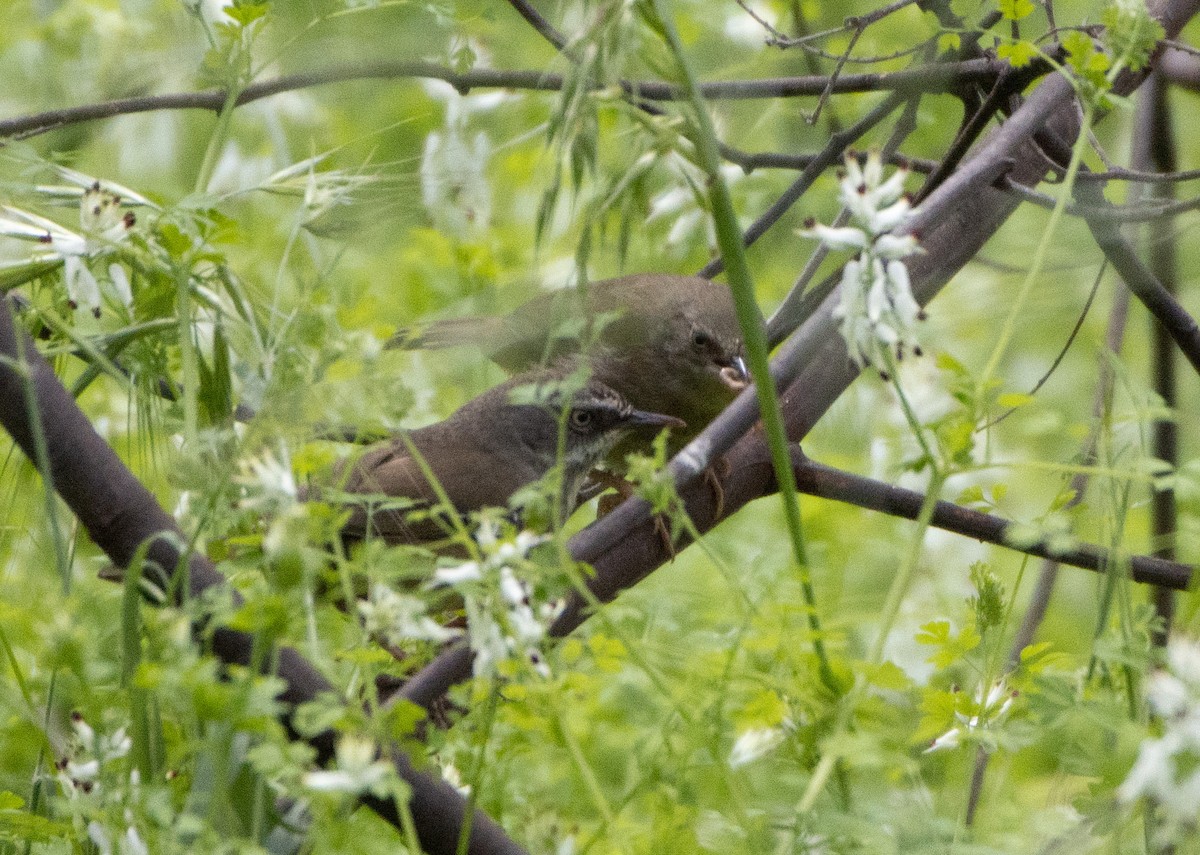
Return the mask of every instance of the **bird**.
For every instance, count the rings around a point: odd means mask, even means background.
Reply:
[[[386,440],[369,448],[341,474],[341,491],[364,498],[346,500],[352,513],[342,528],[343,541],[353,543],[372,535],[392,544],[427,544],[448,540],[461,523],[446,515],[439,490],[459,517],[484,508],[505,506],[516,491],[544,477],[560,459],[560,418],[562,422],[562,476],[555,510],[561,520],[574,508],[578,491],[588,473],[622,435],[640,429],[682,429],[685,423],[672,416],[635,409],[625,398],[592,376],[572,392],[569,384],[579,376],[577,360],[567,360],[549,368],[522,373],[472,399],[445,420]],[[381,496],[400,498],[402,507],[368,498]]]
[[[472,344],[481,347],[490,359],[511,373],[542,365],[568,354],[583,354],[592,377],[626,398],[635,408],[676,417],[687,425],[671,432],[667,451],[675,453],[718,415],[748,383],[741,332],[729,287],[699,277],[657,273],[643,273],[589,283],[586,287],[541,294],[504,316],[448,319],[400,331],[387,342],[391,349],[441,348]],[[610,465],[619,470],[625,454],[639,445],[635,436],[618,443],[608,456]]]

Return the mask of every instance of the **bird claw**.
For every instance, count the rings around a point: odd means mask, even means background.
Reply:
[[[725,509],[724,492],[721,481],[729,476],[732,468],[725,457],[721,456],[707,466],[703,473],[703,479],[713,492],[715,503],[713,519],[718,520],[722,518]]]
[[[594,483],[613,488],[614,492],[606,493],[600,497],[597,510],[597,517],[602,518],[610,513],[624,501],[634,495],[634,487],[630,482],[619,476],[600,470],[593,470],[588,477]],[[666,519],[663,514],[655,514],[653,518],[655,530],[669,556],[669,560],[673,561],[677,553]]]

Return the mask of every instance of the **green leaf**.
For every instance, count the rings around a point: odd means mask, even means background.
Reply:
[[[887,661],[869,668],[867,672],[867,679],[873,685],[879,688],[895,691],[906,691],[912,687],[912,682],[907,673],[893,662]]]
[[[269,3],[256,3],[237,2],[223,8],[224,13],[244,27],[265,16],[269,9]]]
[[[775,727],[782,723],[788,712],[788,707],[775,691],[764,689],[755,694],[734,716],[740,730],[756,727]]]
[[[957,636],[952,636],[950,622],[944,619],[924,624],[914,638],[918,643],[939,648],[928,659],[940,668],[949,667],[975,648],[982,641],[979,635],[972,626],[964,627]]]
[[[1102,20],[1106,28],[1105,37],[1116,63],[1136,71],[1145,67],[1158,43],[1166,35],[1163,27],[1151,15],[1144,2],[1140,0],[1112,0],[1102,15]]]
[[[1028,404],[1034,401],[1034,397],[1028,394],[1020,393],[1007,393],[999,395],[996,401],[998,405],[1005,408],[1017,408]]]
[[[960,492],[956,500],[956,504],[965,505],[984,504],[984,496],[982,486],[974,485],[967,488]]]
[[[1035,6],[1032,0],[998,0],[998,8],[1004,18],[1016,21],[1024,18],[1031,14],[1034,10]]]
[[[1070,31],[1061,40],[1061,44],[1067,53],[1067,63],[1077,71],[1083,72],[1088,59],[1095,51],[1092,40],[1087,33],[1080,31]]]
[[[198,399],[202,409],[203,420],[206,425],[223,425],[231,422],[233,409],[231,378],[231,370],[228,344],[219,319],[214,326],[212,360],[211,367],[202,356],[198,359],[200,382]]]
[[[957,33],[942,33],[938,39],[938,48],[939,52],[946,52],[958,50],[961,46],[961,36]]]
[[[939,369],[962,375],[968,373],[964,364],[945,351],[939,351],[935,358],[936,365]]]
[[[1015,68],[1019,68],[1029,64],[1031,60],[1037,56],[1038,52],[1036,47],[1031,42],[1021,41],[1015,43],[1000,45],[997,50],[998,57],[1006,60]]]
[[[971,580],[976,589],[976,595],[967,599],[968,604],[974,611],[976,628],[980,635],[986,633],[990,628],[1002,625],[1004,617],[1004,587],[998,578],[984,562],[976,562],[971,569]]]

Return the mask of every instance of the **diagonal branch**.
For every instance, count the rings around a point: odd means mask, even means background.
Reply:
[[[227,579],[202,554],[183,554],[178,546],[186,540],[177,525],[95,430],[26,333],[16,327],[8,300],[0,301],[0,422],[30,459],[45,459],[49,465],[47,490],[52,486],[77,516],[99,548],[119,567],[127,567],[144,543],[149,543],[145,559],[170,573],[186,572],[189,596],[196,597],[206,591],[227,586]],[[405,755],[393,746],[387,750],[402,778],[412,787],[413,795],[409,807],[422,845],[428,852],[449,855],[458,852],[458,838],[469,807],[461,795],[445,781],[414,769]],[[291,648],[280,649],[276,673],[287,685],[277,700],[285,707],[285,722],[294,736],[289,719],[297,705],[336,690],[304,657]],[[524,853],[495,822],[479,811],[473,811],[469,853]],[[254,638],[248,633],[219,628],[210,632],[213,653],[225,663],[250,665]],[[333,756],[334,734],[330,730],[309,739],[323,764]],[[375,800],[371,805],[399,827],[395,804]],[[37,410],[26,406],[31,395]]]
[[[1133,581],[1179,590],[1187,589],[1193,572],[1191,566],[1153,556],[1124,556],[1087,544],[1068,550],[1052,550],[1044,540],[1015,546],[1006,538],[1014,523],[943,501],[938,501],[931,522],[937,528],[1064,564],[1099,572],[1127,560]],[[721,506],[707,483],[698,483],[681,493],[685,509],[702,534],[753,500],[773,494],[777,490],[770,456],[757,431],[728,455],[729,473],[721,481],[723,500]],[[918,519],[925,498],[922,494],[810,461],[795,444],[792,449],[793,468],[799,492],[907,519]],[[633,585],[672,555],[657,534],[654,521],[648,519],[634,527],[630,537],[637,542],[626,557],[648,570],[599,574],[589,583],[589,597],[574,595],[550,629],[551,637],[564,637],[585,621],[590,600],[607,602],[624,589]],[[401,698],[428,708],[452,685],[470,677],[473,657],[468,646],[463,642],[442,653],[438,658],[406,683],[388,702]]]
[[[1085,211],[1088,225],[1096,242],[1132,292],[1160,323],[1196,371],[1200,373],[1200,326],[1149,267],[1143,263],[1130,243],[1121,233],[1117,222],[1103,217],[1088,217]],[[1074,191],[1076,198],[1089,209],[1111,210],[1113,206],[1104,199],[1102,185],[1092,182],[1077,182]]]
[[[1050,75],[1003,125],[986,138],[974,156],[930,194],[917,213],[927,255],[917,257],[908,267],[920,303],[927,304],[976,253],[1019,203],[1008,194],[991,186],[999,169],[1012,162],[1011,178],[1027,186],[1035,185],[1048,170],[1045,159],[1033,143],[1033,135],[1049,123],[1070,139],[1078,134],[1078,116],[1069,82],[1058,73]],[[799,441],[857,376],[831,313],[839,297],[835,291],[791,337],[773,363],[773,378],[786,387],[781,403],[792,441]],[[645,502],[632,499],[573,538],[570,551],[576,559],[593,563],[596,572],[589,586],[600,601],[640,581],[668,559]],[[753,424],[757,406],[753,389],[746,391],[673,460],[669,466],[700,532],[715,524],[711,496],[707,517],[702,506],[711,491],[685,486]],[[754,432],[735,445],[727,456],[734,476],[723,485],[728,508],[758,497],[770,482],[770,462],[761,456],[761,442]],[[470,674],[470,652],[452,648],[416,675],[398,695],[418,701],[437,696]],[[1173,0],[1155,10],[1169,37],[1173,37],[1200,7],[1200,0]],[[559,631],[584,620],[584,607],[578,603],[560,617]],[[1125,74],[1118,79],[1116,94],[1132,93],[1145,75]]]

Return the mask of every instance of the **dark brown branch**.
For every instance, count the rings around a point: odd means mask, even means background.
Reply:
[[[227,586],[226,578],[201,554],[183,555],[179,545],[187,541],[175,522],[99,436],[28,336],[15,325],[8,300],[0,301],[0,422],[27,456],[36,460],[39,437],[49,466],[47,489],[55,489],[86,529],[94,542],[118,566],[125,569],[147,542],[146,561],[170,574],[185,572],[189,597]],[[414,792],[409,806],[423,847],[431,853],[454,854],[468,805],[459,793],[444,781],[413,769],[405,756],[392,749],[392,757],[401,776]],[[307,660],[291,648],[280,649],[276,673],[287,685],[278,699],[287,711],[286,725],[297,705],[336,690]],[[489,817],[475,810],[469,851],[473,853],[524,853]],[[228,664],[249,665],[254,639],[247,633],[220,628],[204,631],[216,656]],[[309,739],[323,764],[333,757],[334,733],[327,731]],[[375,807],[399,825],[394,805],[376,803]],[[36,403],[36,413],[27,406],[30,394]]]
[[[461,73],[431,63],[379,60],[284,76],[252,84],[237,97],[238,106],[288,91],[356,80],[409,78],[442,79],[464,94],[480,87],[550,92],[561,90],[563,77],[538,71],[476,69]],[[0,121],[0,137],[28,137],[71,124],[148,111],[184,109],[221,110],[226,94],[218,89],[208,91],[133,97],[30,115]],[[844,75],[835,81],[830,90],[836,94],[874,91],[931,92],[952,90],[966,82],[983,82],[991,79],[1006,67],[1004,63],[982,59],[885,73]],[[803,76],[744,81],[716,81],[700,85],[705,98],[717,100],[756,99],[820,95],[830,83],[825,76]],[[655,81],[629,82],[622,86],[631,97],[652,101],[675,101],[684,97],[679,87]]]
[[[1071,84],[1054,73],[982,144],[981,149],[924,202],[924,244],[927,253],[908,264],[918,300],[924,305],[964,266],[1017,206],[1010,196],[989,186],[1004,161],[1013,161],[1012,177],[1030,186],[1038,182],[1047,170],[1032,141],[1033,134],[1050,122],[1069,138],[1078,133],[1077,113],[1071,100]],[[783,413],[791,441],[799,441],[856,376],[831,315],[836,292],[793,335],[783,348],[797,373],[781,400]],[[593,563],[596,572],[590,586],[599,599],[637,583],[668,559],[645,502],[631,499],[572,539],[571,552],[577,559]],[[714,455],[722,453],[729,438],[745,431],[756,420],[757,404],[753,390],[748,390],[669,464],[678,484],[690,483]],[[769,461],[761,458],[761,440],[754,433],[743,438],[727,455],[737,480],[726,483],[725,503],[729,508],[762,494],[771,477]],[[414,677],[400,694],[416,701],[439,696],[470,673],[470,651],[458,648],[445,653]],[[1168,36],[1173,36],[1194,15],[1199,0],[1176,0],[1156,10]],[[700,532],[713,524],[711,505],[705,517],[702,504],[712,490],[682,487],[689,509]],[[1135,75],[1121,75],[1116,94],[1129,94],[1142,79]],[[577,605],[563,615],[564,627],[583,619],[584,610]],[[774,377],[784,355],[782,351],[773,362]],[[979,189],[963,193],[964,186]]]
[[[1053,553],[1045,542],[1017,546],[1009,542],[1007,535],[1013,524],[1007,520],[961,507],[950,502],[938,501],[930,524],[940,529],[1067,565],[1104,573],[1110,566],[1128,560],[1133,581],[1179,590],[1187,589],[1192,574],[1189,566],[1151,556],[1135,556],[1125,559],[1097,546],[1082,545],[1074,549]],[[844,502],[859,507],[909,519],[917,519],[925,498],[922,494],[849,473],[803,459],[798,461],[795,470],[799,489],[803,493]]]
[[[1167,174],[1176,170],[1178,161],[1177,147],[1165,85],[1160,75],[1152,74],[1139,99],[1137,121],[1139,133],[1135,136],[1133,165],[1139,169],[1157,169]],[[1154,388],[1172,414],[1153,423],[1151,455],[1176,469],[1179,463],[1178,426],[1174,417],[1178,404],[1178,385],[1173,342],[1162,325],[1155,323],[1152,329],[1152,379]],[[1171,486],[1151,488],[1153,505],[1151,519],[1154,554],[1165,559],[1175,559],[1175,539],[1178,520],[1175,491]],[[1162,239],[1148,241],[1149,268],[1171,296],[1177,292],[1177,240],[1167,222]],[[1162,625],[1154,632],[1154,641],[1160,647],[1166,645],[1175,613],[1175,598],[1171,591],[1160,588],[1155,590],[1155,608]],[[1170,200],[1174,194],[1173,184],[1153,186],[1152,195]]]
[[[567,45],[567,39],[552,25],[526,0],[508,0],[510,5],[548,42],[558,51],[563,52]]]
[[[1090,544],[1053,552],[1044,541],[1014,546],[1007,538],[1012,522],[939,500],[930,524],[945,531],[1100,573],[1127,559],[1134,581],[1185,591],[1191,579],[1191,566],[1152,556],[1122,557]],[[730,473],[720,482],[724,493],[719,519],[714,492],[707,483],[697,483],[682,493],[687,512],[703,533],[751,501],[773,493],[777,488],[767,449],[757,434],[729,455]],[[793,464],[799,492],[911,520],[918,518],[924,501],[922,494],[829,467],[810,460],[794,445]],[[472,654],[464,642],[446,652],[405,684],[396,696],[428,708],[452,685],[471,676]],[[597,575],[589,584],[590,596],[604,603],[648,574],[633,578],[623,574]],[[580,625],[587,616],[588,599],[575,595],[550,630],[551,637],[564,637]],[[638,565],[652,568],[671,557],[660,538],[639,542]],[[647,527],[653,532],[655,523],[647,518],[634,529],[635,536]],[[576,558],[587,560],[586,553],[576,551]]]
[[[1166,82],[1184,89],[1192,91],[1200,91],[1200,58],[1183,51],[1169,47],[1164,50],[1155,63],[1157,71],[1161,74]]]
[[[1200,373],[1200,327],[1187,311],[1154,274],[1138,257],[1135,251],[1113,222],[1089,217],[1087,222],[1093,236],[1106,256],[1130,289],[1169,334],[1196,371]],[[1107,204],[1100,187],[1096,184],[1077,182],[1074,190],[1076,197],[1086,206],[1102,208]]]

